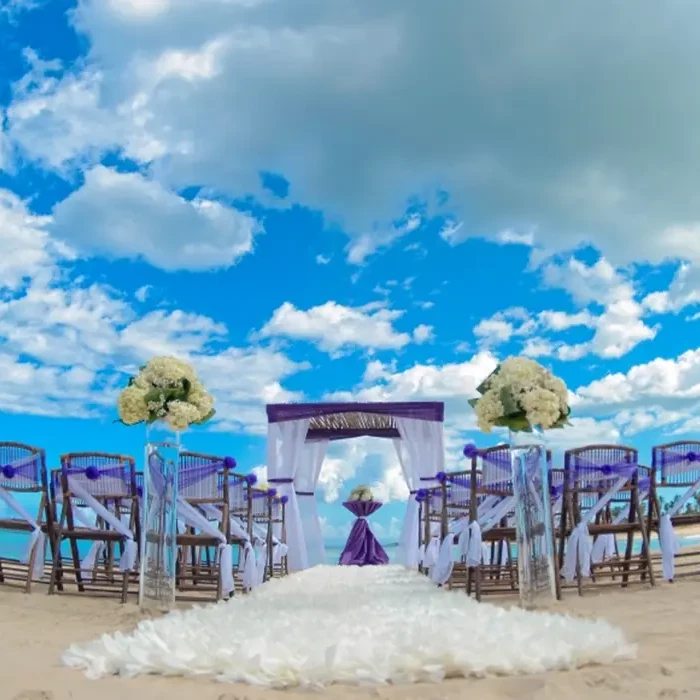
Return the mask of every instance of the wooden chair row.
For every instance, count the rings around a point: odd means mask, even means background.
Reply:
[[[136,471],[134,460],[130,456],[106,453],[72,453],[61,456],[61,468],[48,472],[43,449],[13,442],[0,442],[0,504],[5,504],[6,517],[0,518],[0,535],[30,534],[24,555],[3,556],[6,539],[0,546],[0,583],[19,584],[29,593],[33,581],[49,579],[49,593],[71,591],[118,595],[124,603],[130,593],[138,593],[139,563],[142,554],[142,529],[152,538],[143,503],[144,474]],[[180,524],[177,539],[176,583],[178,596],[212,594],[218,599],[223,598],[221,565],[217,553],[220,542],[238,549],[238,557],[233,566],[239,585],[243,583],[240,569],[250,549],[246,541],[270,552],[261,568],[261,579],[287,574],[286,551],[281,557],[273,555],[285,541],[285,501],[257,488],[250,477],[233,472],[226,459],[183,451],[178,467],[178,481],[187,512],[197,511],[190,523]],[[38,497],[38,509],[27,508],[23,503],[28,493]],[[45,550],[49,552],[50,566],[46,564]]]
[[[675,511],[666,514],[667,526],[679,527],[700,523],[698,507],[685,512],[688,503],[700,502],[700,441],[681,441],[653,447],[651,467],[638,464],[638,453],[636,448],[618,445],[591,445],[565,451],[563,468],[552,468],[551,453],[547,454],[553,539],[552,545],[558,573],[568,572],[556,577],[556,594],[560,597],[562,588],[575,587],[580,595],[587,587],[622,586],[637,583],[654,586],[661,573],[662,552],[652,552],[652,535],[664,527],[664,493],[676,492]],[[447,474],[441,485],[422,491],[420,508],[420,546],[429,548],[430,542],[443,541],[461,520],[471,523],[482,518],[482,510],[513,498],[513,483],[509,472],[510,448],[504,445],[473,452],[469,457],[469,469]],[[518,590],[516,535],[511,509],[480,534],[484,543],[482,562],[477,565],[467,565],[466,558],[455,564],[447,586],[463,588],[480,599],[484,593],[511,593]],[[663,575],[671,580],[680,576],[700,574],[700,551],[687,548],[669,558],[675,562],[675,572]],[[591,558],[585,549],[577,556],[575,532],[583,522],[587,522],[587,537],[594,541]]]

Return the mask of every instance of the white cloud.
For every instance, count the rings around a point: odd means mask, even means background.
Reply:
[[[255,190],[258,169],[266,166],[290,179],[301,202],[330,211],[349,230],[368,237],[357,245],[356,260],[387,242],[387,223],[399,216],[412,196],[452,215],[474,234],[502,238],[504,231],[536,231],[539,246],[566,251],[581,242],[594,243],[614,261],[698,257],[698,146],[693,138],[700,100],[692,95],[678,108],[679,95],[686,95],[700,51],[692,35],[700,10],[688,2],[672,10],[628,2],[605,14],[606,33],[600,37],[601,12],[598,6],[562,4],[542,18],[515,0],[497,8],[485,3],[444,5],[437,10],[415,0],[382,3],[357,0],[350,16],[339,4],[300,0],[289,6],[282,2],[99,2],[81,0],[73,20],[91,47],[86,74],[70,75],[55,85],[45,78],[23,86],[11,108],[11,134],[32,156],[58,161],[125,144],[127,155],[141,152],[141,160],[155,160],[161,174],[177,188],[197,182],[234,195]],[[578,99],[571,99],[572,66],[580,72]],[[434,196],[437,181],[450,195],[449,199]],[[421,76],[421,99],[416,101],[416,76]],[[308,104],[322,104],[324,109],[309,113]],[[93,79],[97,87],[76,87]],[[601,112],[616,116],[601,122]]]
[[[45,278],[54,275],[54,264],[59,260],[72,257],[71,249],[52,240],[46,230],[50,219],[32,214],[25,203],[12,193],[6,190],[0,190],[0,289],[16,290],[22,286],[27,280],[41,275]]]
[[[152,291],[153,287],[150,285],[144,285],[135,290],[134,297],[140,302],[144,303],[150,295]]]
[[[330,255],[318,254],[315,259],[316,263],[320,265],[326,265],[331,261],[331,257]]]
[[[261,231],[260,225],[248,215],[209,199],[186,200],[137,173],[121,173],[103,166],[97,166],[85,174],[85,184],[56,206],[51,229],[56,237],[70,242],[88,253],[106,255],[118,258],[142,258],[156,266],[168,270],[188,269],[193,270],[228,267],[252,250],[254,236]]]
[[[348,262],[352,264],[361,265],[373,254],[379,250],[389,246],[399,239],[419,228],[422,220],[418,214],[412,214],[401,224],[392,226],[378,225],[371,230],[357,236],[353,236],[346,248]]]
[[[291,302],[286,302],[276,309],[271,318],[257,334],[263,338],[282,336],[317,343],[320,349],[330,353],[336,353],[351,348],[367,348],[380,350],[400,349],[411,343],[412,337],[408,333],[396,331],[393,324],[404,315],[404,311],[388,309],[381,304],[371,304],[360,307],[348,307],[330,300],[322,305],[305,310],[297,309]],[[419,343],[427,340],[427,327],[419,326],[414,329],[414,340]]]
[[[420,344],[428,342],[434,339],[434,331],[433,327],[425,324],[419,324],[413,331],[413,339],[416,343]]]
[[[626,372],[609,374],[577,389],[574,396],[574,409],[599,414],[613,414],[625,409],[649,409],[661,408],[667,411],[687,410],[700,401],[700,349],[685,351],[675,359],[657,358],[646,363],[635,365]]]
[[[442,239],[452,246],[456,245],[463,241],[466,235],[463,235],[463,222],[456,222],[448,220],[441,229],[439,234]]]
[[[525,232],[521,232],[510,229],[506,229],[497,234],[497,240],[499,243],[506,244],[530,246],[534,246],[534,233],[531,231]]]

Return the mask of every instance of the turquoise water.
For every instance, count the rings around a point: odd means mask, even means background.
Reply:
[[[20,558],[25,550],[30,536],[26,534],[2,533],[0,537],[0,553],[3,557],[12,558]],[[326,546],[326,565],[337,565],[343,548],[334,544]],[[681,539],[681,547],[694,546],[700,545],[700,536],[689,536]],[[396,561],[397,547],[396,543],[388,545],[383,545],[389,557],[390,563]],[[86,554],[90,546],[90,542],[79,542],[79,550],[82,555]],[[651,542],[651,551],[659,551],[659,543],[655,535]],[[70,555],[66,541],[62,547],[62,553],[66,556]],[[50,558],[50,554],[47,550],[47,557]],[[635,549],[639,549],[638,542]]]

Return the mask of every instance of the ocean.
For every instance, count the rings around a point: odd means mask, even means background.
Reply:
[[[29,536],[25,534],[0,533],[0,554],[5,557],[12,558],[20,558],[26,549]],[[335,543],[326,545],[326,557],[325,564],[330,565],[337,565],[344,547]],[[694,535],[681,538],[680,542],[681,547],[696,546],[700,545],[700,535]],[[397,553],[397,543],[382,545],[389,556],[390,563],[395,562]],[[80,542],[79,547],[81,555],[87,553],[90,543]],[[659,551],[659,543],[657,538],[653,537],[651,543],[651,551]],[[62,546],[62,553],[66,556],[70,555],[65,541]],[[639,551],[639,543],[635,549]],[[50,555],[46,558],[50,559]]]

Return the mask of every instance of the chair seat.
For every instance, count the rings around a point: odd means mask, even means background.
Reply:
[[[87,528],[74,528],[71,530],[64,530],[62,534],[63,538],[70,539],[94,541],[102,541],[117,542],[122,541],[126,538],[116,530],[98,530]]]
[[[24,519],[2,518],[0,521],[0,530],[9,530],[21,532],[31,532],[34,530],[33,526],[26,522]],[[46,523],[39,523],[43,532],[47,533],[48,529]]]
[[[177,546],[218,546],[221,541],[217,538],[212,537],[211,535],[205,534],[181,533],[177,535]],[[244,540],[237,538],[230,538],[228,544],[244,544]]]

